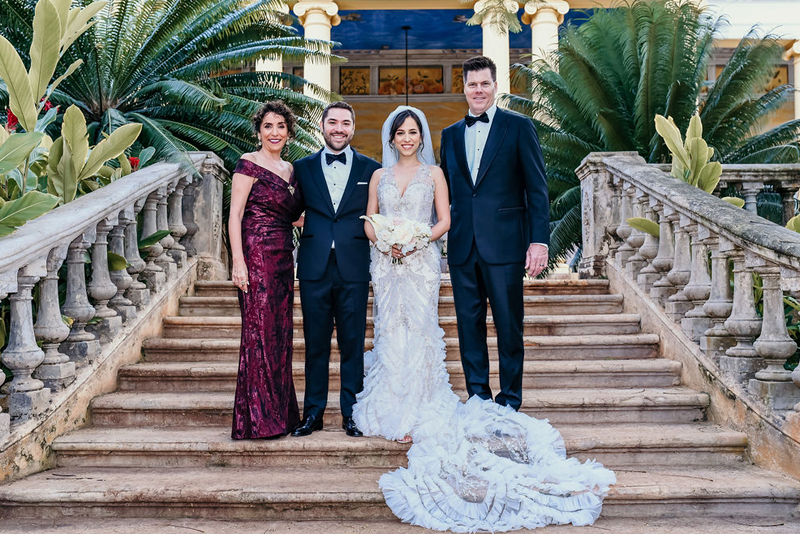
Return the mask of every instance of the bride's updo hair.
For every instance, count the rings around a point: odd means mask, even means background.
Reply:
[[[295,137],[296,118],[290,108],[280,100],[275,100],[265,102],[252,118],[254,136],[258,133],[264,118],[269,113],[274,113],[282,117],[285,120],[290,140]]]
[[[396,133],[400,128],[407,118],[411,117],[417,125],[421,136],[423,135],[423,129],[421,121],[417,114],[410,110],[407,109],[397,113],[393,120],[390,129],[390,135],[388,141],[390,144],[394,140]]]

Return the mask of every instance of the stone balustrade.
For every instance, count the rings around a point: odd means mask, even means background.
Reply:
[[[0,442],[18,425],[48,412],[54,394],[68,387],[82,368],[92,363],[105,346],[119,335],[123,327],[137,322],[137,315],[178,271],[186,267],[189,258],[207,258],[205,269],[220,269],[222,188],[225,172],[221,159],[211,153],[192,153],[189,157],[193,166],[161,163],[142,169],[29,222],[13,234],[0,240],[0,300],[8,298],[10,302],[10,326],[8,343],[0,359],[14,377],[2,389],[0,417]],[[138,240],[160,230],[167,230],[167,235],[148,249],[147,262],[139,256]],[[130,265],[126,269],[110,271],[108,259],[109,251],[125,257]],[[66,286],[64,301],[59,304],[59,271]],[[91,258],[90,270],[85,266]]]
[[[741,209],[670,176],[667,167],[649,165],[635,153],[590,153],[577,171],[582,186],[583,234],[583,253],[580,270],[583,277],[607,276],[609,268],[621,273],[700,348],[722,378],[740,386],[744,392],[773,411],[800,410],[800,370],[794,373],[783,368],[784,363],[798,348],[787,330],[784,297],[800,294],[800,235],[754,214],[755,194],[768,183],[791,199],[800,185],[800,165],[726,166],[723,178],[726,184],[738,184],[752,210]],[[659,237],[646,235],[627,224],[628,217],[645,217],[659,223]]]
[[[783,221],[784,225],[794,215],[796,210],[797,194],[800,189],[800,164],[724,164],[720,181],[715,191],[719,192],[731,188],[745,200],[745,210],[756,213],[758,195],[763,192],[771,192],[780,195],[783,208]],[[651,165],[669,174],[671,165],[660,164]]]

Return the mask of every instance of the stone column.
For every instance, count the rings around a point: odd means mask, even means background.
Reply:
[[[797,349],[797,345],[788,334],[785,321],[783,297],[780,281],[780,269],[758,258],[752,263],[756,263],[756,270],[762,278],[763,302],[763,321],[760,335],[754,344],[755,352],[766,362],[767,367],[757,372],[749,384],[750,392],[759,397],[770,407],[777,410],[791,410],[800,399],[800,390],[792,383],[791,372],[783,368],[786,359],[793,355]]]
[[[658,270],[651,264],[658,254],[659,246],[659,238],[653,236],[645,232],[645,241],[639,251],[647,263],[640,272],[637,278],[637,283],[643,291],[649,293],[652,286],[660,277]],[[657,218],[654,208],[658,203],[656,200],[651,198],[645,212],[646,219],[656,222]]]
[[[657,204],[655,208],[659,218],[660,235],[658,253],[652,264],[661,276],[653,285],[650,291],[650,297],[664,309],[668,298],[675,293],[676,289],[668,279],[668,275],[673,265],[674,259],[674,237],[672,227],[671,218],[678,218],[674,211],[669,206]]]
[[[727,251],[733,250],[733,244],[726,240],[715,235],[711,235],[704,241],[711,251],[711,285],[710,296],[703,306],[703,310],[714,324],[704,332],[700,340],[700,346],[707,356],[718,362],[721,355],[734,345],[734,341],[730,334],[724,327],[724,323],[731,313],[732,309],[732,296]]]
[[[624,272],[628,261],[635,251],[628,242],[628,240],[634,229],[628,224],[627,220],[632,217],[632,190],[628,189],[623,181],[620,185],[621,194],[620,192],[620,223],[617,229],[617,235],[623,240],[617,250],[615,257],[615,265],[617,269]]]
[[[764,367],[763,361],[759,358],[753,346],[754,338],[760,334],[762,322],[755,308],[753,285],[753,271],[746,265],[743,251],[732,250],[728,253],[733,264],[734,282],[732,313],[724,323],[725,329],[735,337],[736,345],[728,349],[725,354],[720,356],[720,369],[724,375],[734,378],[737,382],[745,383],[751,379],[757,371]]]
[[[222,199],[223,187],[227,174],[221,159],[210,153],[199,169],[202,177],[198,186],[194,191],[194,199],[193,222],[197,225],[197,230],[192,237],[191,242],[198,260],[198,280],[223,280],[228,278],[228,271],[223,261],[222,229],[224,223],[222,219]]]
[[[125,297],[125,291],[129,289],[133,282],[133,279],[128,272],[127,268],[122,269],[110,272],[110,279],[117,289],[116,293],[109,302],[109,306],[119,315],[123,322],[127,322],[136,317],[136,309],[131,300]],[[119,222],[110,232],[110,239],[109,248],[112,253],[125,257],[125,231],[128,225],[128,222],[120,212]]]
[[[195,215],[194,211],[195,201],[195,196],[198,186],[198,179],[194,178],[192,182],[185,188],[182,203],[182,220],[187,230],[181,241],[184,246],[189,257],[195,256],[197,252],[194,242],[194,235],[198,232],[199,228],[195,221]]]
[[[763,184],[759,183],[744,183],[741,192],[745,199],[745,204],[744,209],[754,214],[757,214],[757,195],[763,188]]]
[[[62,308],[63,314],[73,319],[70,335],[61,345],[60,349],[74,362],[79,366],[92,362],[100,352],[99,342],[92,333],[86,331],[86,325],[95,315],[95,309],[90,303],[87,296],[86,288],[84,255],[91,244],[95,239],[95,228],[92,227],[76,238],[69,246],[67,257],[67,288],[65,302]]]
[[[163,251],[163,247],[160,240],[152,245],[147,250],[148,254],[146,260],[146,265],[142,272],[142,276],[146,282],[149,290],[153,293],[158,293],[166,282],[166,274],[164,270],[155,260],[160,257]],[[157,218],[157,207],[160,189],[149,194],[142,209],[143,217],[142,231],[141,234],[143,238],[149,237],[158,231]]]
[[[580,276],[584,278],[594,278],[606,275],[605,266],[611,246],[616,244],[616,230],[618,226],[618,214],[612,207],[614,206],[611,176],[602,160],[604,156],[595,154],[584,159],[580,167],[575,171],[580,181],[581,192],[582,226],[582,255],[579,268]]]
[[[170,254],[176,240],[169,233],[159,241],[163,248],[161,253],[154,261],[164,269],[167,279],[173,279],[177,273],[177,264]],[[157,204],[157,230],[169,232],[167,201],[169,191],[166,186],[158,189]]]
[[[503,26],[505,23],[496,12],[488,11],[493,3],[487,0],[479,0],[474,7],[475,13],[484,16],[481,24],[483,33],[483,55],[492,59],[497,67],[498,93],[510,93],[510,68],[509,45],[509,35],[508,28]],[[503,0],[502,7],[509,13],[516,13],[519,9],[518,3],[514,0]]]
[[[58,279],[58,272],[67,254],[68,246],[60,246],[49,252],[46,265],[47,275],[40,281],[37,314],[37,320],[34,326],[34,332],[38,341],[42,342],[44,357],[42,364],[37,368],[33,376],[43,382],[45,386],[53,391],[59,391],[75,380],[76,368],[75,363],[70,361],[68,356],[58,351],[60,344],[66,339],[70,332],[70,328],[63,321],[59,304]]]
[[[258,72],[270,72],[283,73],[283,58],[279,55],[274,55],[256,61],[255,66],[255,70]],[[288,5],[282,2],[279,3],[273,2],[274,16],[270,18],[270,22],[281,24],[284,23],[283,16],[289,13],[289,9]],[[280,82],[273,85],[279,88]]]
[[[96,239],[92,247],[92,278],[87,290],[95,303],[95,317],[101,318],[102,321],[88,328],[103,342],[108,342],[120,333],[122,326],[122,320],[113,309],[108,307],[109,300],[117,294],[117,288],[111,280],[108,263],[108,234],[117,221],[104,220],[97,224]]]
[[[686,227],[692,222],[685,216],[676,214],[669,218],[673,224],[675,240],[675,254],[672,268],[666,277],[676,290],[674,294],[668,298],[665,308],[666,313],[675,323],[680,323],[684,315],[692,308],[692,304],[684,293],[684,289],[691,276],[691,263],[690,240]]]
[[[631,280],[636,281],[639,273],[646,263],[646,259],[641,253],[641,248],[644,244],[645,240],[645,233],[637,229],[633,228],[626,242],[634,249],[634,253],[629,259],[626,268],[626,273]],[[644,204],[645,202],[642,192],[636,190],[634,186],[629,186],[633,200],[633,217],[644,218],[645,212]]]
[[[187,256],[186,249],[180,242],[181,238],[186,234],[187,229],[183,222],[182,215],[183,212],[182,205],[184,190],[189,180],[185,177],[180,179],[176,185],[175,190],[169,197],[168,204],[168,224],[169,230],[174,242],[169,252],[171,256],[179,268],[185,267]]]
[[[709,297],[711,288],[711,280],[709,274],[708,250],[704,241],[710,234],[704,226],[690,223],[687,228],[691,237],[692,258],[690,280],[683,290],[684,294],[693,304],[693,308],[687,311],[681,322],[681,327],[685,334],[695,342],[699,342],[701,336],[711,325],[710,319],[703,310],[703,306]]]
[[[793,72],[795,93],[794,94],[794,119],[800,119],[800,40],[796,40],[783,57],[788,60],[791,59],[793,64]]]
[[[339,24],[341,20],[338,14],[338,5],[332,1],[300,0],[294,7],[294,11],[304,28],[304,34],[306,38],[327,41],[331,41],[331,27]],[[328,91],[331,91],[331,69],[329,61],[316,58],[307,58],[304,63],[304,78]],[[303,92],[308,96],[315,97],[313,91],[306,87]]]
[[[138,309],[142,309],[148,305],[150,295],[147,286],[139,280],[139,275],[143,272],[147,265],[146,263],[140,256],[138,245],[137,215],[144,205],[145,199],[141,199],[134,204],[136,205],[126,207],[120,214],[120,221],[126,224],[125,231],[124,255],[130,265],[126,271],[131,275],[132,281],[125,293],[125,297]],[[148,237],[143,232],[142,237]]]
[[[524,13],[522,17],[522,22],[531,26],[532,32],[532,51],[534,58],[543,58],[557,49],[559,25],[563,22],[564,16],[570,9],[568,2],[560,0],[537,1],[528,1],[524,7]]]
[[[16,292],[18,287],[17,280],[17,275],[18,269],[13,269],[15,270],[0,273],[0,301],[6,298],[9,293]],[[2,408],[0,405],[0,442],[10,433],[10,414],[2,412]],[[2,386],[5,381],[5,374],[0,371],[0,386]]]
[[[609,223],[606,232],[609,237],[608,258],[613,262],[615,262],[617,250],[621,247],[621,243],[618,237],[618,230],[622,223],[620,219],[621,213],[621,179],[615,178],[610,180],[608,186],[611,192],[610,207],[610,212]]]
[[[781,196],[783,209],[783,222],[784,226],[795,214],[796,208],[795,194],[796,196],[797,190],[778,190]]]
[[[32,288],[40,278],[47,274],[45,259],[41,258],[21,269],[17,278],[17,291],[10,295],[10,327],[8,344],[2,355],[2,363],[13,372],[13,378],[8,387],[8,408],[11,419],[17,423],[26,421],[31,417],[44,412],[49,405],[51,392],[40,380],[33,378],[33,374],[44,358],[44,353],[36,343],[32,313]]]

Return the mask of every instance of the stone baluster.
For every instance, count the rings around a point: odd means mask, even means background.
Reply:
[[[109,302],[109,306],[120,316],[123,322],[127,322],[136,317],[136,309],[131,300],[125,297],[125,293],[130,287],[134,280],[128,272],[127,267],[119,270],[114,270],[110,272],[110,279],[117,289],[115,294]],[[110,233],[109,248],[111,252],[120,256],[125,257],[125,231],[128,225],[128,220],[124,219],[122,213],[120,213],[119,224],[115,225]]]
[[[166,281],[166,275],[164,270],[155,260],[160,257],[164,249],[160,241],[148,247],[148,253],[146,261],[146,265],[141,275],[145,280],[149,289],[153,293],[159,293]],[[142,209],[143,213],[143,221],[141,234],[143,238],[149,237],[158,231],[157,218],[157,210],[158,198],[160,194],[160,190],[151,193],[147,198]]]
[[[172,257],[170,253],[175,241],[171,234],[167,234],[160,242],[163,248],[161,253],[155,260],[156,264],[162,267],[168,280],[174,278],[177,273],[177,265]],[[157,199],[157,229],[169,231],[167,201],[169,191],[167,187],[159,188],[159,193]]]
[[[185,188],[182,203],[182,218],[186,231],[181,241],[184,246],[189,257],[195,256],[197,252],[194,242],[193,237],[197,232],[199,228],[196,222],[194,210],[195,204],[195,196],[197,192],[200,178],[193,177],[192,182]]]
[[[791,410],[800,399],[800,392],[791,381],[791,372],[782,367],[786,360],[796,352],[797,346],[793,339],[789,336],[785,320],[783,294],[780,277],[780,268],[760,258],[748,257],[748,262],[754,265],[762,280],[763,308],[761,333],[754,343],[755,352],[766,362],[766,368],[755,373],[755,377],[749,381],[750,392],[761,398],[770,407],[777,410]]]
[[[0,301],[6,298],[10,292],[17,292],[17,269],[11,271],[0,273]],[[0,442],[10,433],[10,415],[2,411],[2,406],[0,406]],[[2,386],[6,377],[4,373],[0,372],[0,386]],[[3,356],[0,353],[0,358]]]
[[[638,274],[644,266],[646,261],[640,250],[645,241],[645,233],[634,228],[627,240],[628,244],[631,246],[635,253],[629,259],[626,268],[626,273],[631,280],[637,280]],[[633,217],[644,218],[644,204],[643,193],[630,186],[636,198],[633,198]]]
[[[795,216],[796,210],[796,190],[786,189],[781,189],[780,192],[782,200],[783,214],[783,224],[785,225],[791,218]]]
[[[654,208],[658,216],[660,232],[658,254],[653,260],[652,265],[660,275],[659,279],[655,281],[650,291],[651,298],[660,306],[664,308],[669,297],[675,293],[676,289],[668,279],[668,275],[673,265],[674,257],[674,237],[670,217],[676,213],[668,206],[659,203]]]
[[[755,308],[753,277],[753,270],[745,264],[744,252],[734,249],[727,252],[733,264],[734,282],[732,312],[724,323],[725,329],[735,337],[736,345],[728,349],[725,354],[720,356],[720,368],[723,374],[741,383],[746,383],[765,365],[758,356],[753,345],[754,340],[761,332],[762,321]]]
[[[621,196],[620,179],[616,177],[609,179],[609,186],[612,192],[611,197],[610,222],[606,229],[607,233],[610,238],[609,245],[608,258],[614,263],[617,251],[621,245],[619,238],[618,230],[623,221],[620,220],[621,206]]]
[[[92,247],[92,277],[88,287],[88,292],[95,303],[95,317],[103,320],[91,326],[87,328],[103,342],[108,342],[120,333],[122,326],[122,320],[114,310],[108,307],[109,300],[117,294],[117,287],[111,280],[108,262],[108,234],[117,222],[115,216],[114,220],[103,220],[98,223],[96,230],[96,239]]]
[[[92,362],[100,352],[100,345],[94,334],[86,330],[86,325],[95,315],[95,309],[89,302],[86,289],[85,268],[84,254],[95,239],[95,227],[91,227],[78,237],[70,244],[67,256],[67,288],[65,302],[62,308],[62,312],[73,320],[70,334],[60,347],[61,351],[69,356],[71,360],[79,366]]]
[[[757,183],[747,182],[749,183],[744,183],[741,192],[744,197],[745,201],[744,209],[754,214],[757,214],[757,198],[758,194],[763,188],[763,183]]]
[[[44,354],[43,362],[36,370],[33,376],[43,382],[45,386],[53,391],[59,391],[75,380],[76,368],[75,363],[70,361],[68,356],[59,351],[60,343],[67,339],[71,329],[63,321],[59,304],[58,275],[59,269],[66,257],[68,249],[66,245],[54,249],[49,252],[46,265],[47,272],[45,277],[40,281],[37,315],[34,331],[37,340],[41,341]]]
[[[685,295],[693,304],[693,308],[687,311],[681,322],[681,327],[685,334],[694,341],[699,343],[701,335],[712,325],[710,319],[706,314],[703,307],[710,294],[711,284],[709,273],[708,250],[704,240],[709,236],[709,232],[704,226],[690,223],[687,228],[691,238],[692,258],[690,279],[683,291]]]
[[[734,345],[734,340],[723,324],[732,312],[732,294],[730,280],[729,262],[727,252],[733,250],[733,245],[726,239],[710,234],[704,243],[711,249],[711,285],[710,296],[703,306],[703,310],[712,322],[712,326],[704,332],[700,340],[700,346],[707,356],[718,362],[721,355]]]
[[[47,274],[45,258],[41,258],[22,268],[17,278],[17,291],[10,294],[10,327],[8,344],[1,357],[4,365],[12,371],[13,378],[8,387],[8,409],[12,422],[21,423],[45,411],[49,404],[51,393],[50,389],[46,388],[41,380],[33,378],[33,373],[44,359],[44,353],[36,343],[32,313],[32,290],[37,281]]]
[[[182,206],[185,187],[188,183],[188,179],[184,176],[178,182],[173,193],[169,196],[168,205],[168,223],[169,229],[174,241],[170,253],[177,266],[182,268],[186,265],[187,255],[185,246],[180,242],[182,237],[187,233],[187,228],[183,222],[183,211]]]
[[[652,263],[656,257],[659,249],[659,238],[651,235],[645,232],[645,239],[643,244],[639,251],[648,263],[640,272],[637,278],[637,283],[642,290],[648,293],[653,285],[660,277],[658,270],[654,267]],[[651,198],[645,212],[645,218],[652,221],[657,221],[657,216],[654,208],[658,203],[657,199]]]
[[[631,235],[633,230],[628,223],[627,219],[632,217],[632,210],[631,203],[633,190],[626,187],[624,183],[619,184],[620,194],[620,223],[616,232],[622,241],[616,252],[615,259],[615,264],[618,270],[624,271],[628,261],[635,251],[628,242],[628,239]],[[619,181],[619,178],[614,179]]]
[[[146,285],[139,280],[139,276],[145,269],[147,265],[140,255],[138,245],[137,215],[144,205],[145,198],[139,200],[132,206],[127,207],[120,213],[120,220],[126,224],[125,233],[125,256],[130,266],[126,269],[131,276],[132,281],[129,287],[125,292],[125,295],[137,309],[141,309],[145,307],[149,304],[150,293]],[[143,237],[148,237],[143,231]]]
[[[676,290],[674,294],[668,298],[665,310],[666,314],[678,324],[687,312],[691,309],[693,305],[685,294],[684,289],[691,276],[691,262],[690,239],[687,228],[691,221],[687,216],[672,214],[669,219],[673,224],[675,240],[675,254],[672,268],[668,274],[668,280]]]

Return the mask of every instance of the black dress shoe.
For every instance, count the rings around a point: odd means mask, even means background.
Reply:
[[[311,415],[305,417],[299,426],[295,428],[291,435],[295,437],[309,436],[314,431],[322,430],[323,425],[321,416]]]
[[[347,435],[353,437],[362,437],[363,433],[358,429],[352,417],[344,417],[342,427],[346,432]]]

